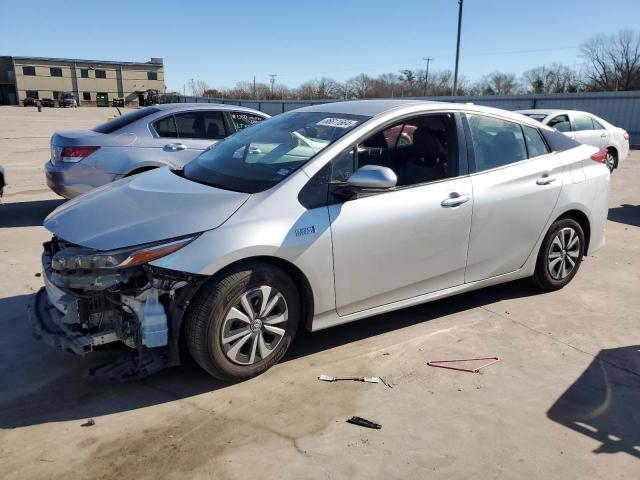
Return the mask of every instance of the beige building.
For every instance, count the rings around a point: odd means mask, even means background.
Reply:
[[[146,63],[34,57],[2,56],[0,60],[0,104],[21,104],[26,97],[41,99],[47,98],[56,99],[61,92],[73,92],[81,105],[95,105],[97,95],[106,95],[110,105],[113,98],[124,98],[126,103],[137,105],[144,101],[145,92],[151,89],[158,90],[162,95],[165,91],[163,58],[152,58]]]

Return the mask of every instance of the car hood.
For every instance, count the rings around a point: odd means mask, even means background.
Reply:
[[[168,239],[212,229],[222,225],[249,198],[249,194],[218,189],[185,179],[166,168],[159,168],[100,187],[65,203],[52,212],[44,221],[44,226],[55,235],[71,243],[99,250],[107,250],[131,246]]]

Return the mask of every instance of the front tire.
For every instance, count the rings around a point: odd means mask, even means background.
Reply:
[[[564,218],[553,223],[549,229],[542,244],[538,255],[535,272],[532,278],[534,284],[543,290],[557,290],[562,288],[570,282],[577,272],[583,258],[585,245],[585,238],[583,230],[578,222],[570,218]]]
[[[185,341],[194,360],[211,375],[219,379],[232,382],[245,380],[261,374],[279,361],[287,351],[297,331],[301,310],[299,293],[293,281],[285,271],[273,265],[262,263],[251,263],[232,270],[220,277],[212,279],[196,294],[185,315]]]

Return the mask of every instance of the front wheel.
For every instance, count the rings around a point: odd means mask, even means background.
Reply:
[[[219,278],[214,278],[196,294],[185,315],[185,338],[189,351],[196,362],[211,375],[224,381],[242,381],[261,374],[279,361],[287,351],[297,330],[301,310],[298,290],[288,274],[279,268],[269,264],[253,263],[231,271]]]
[[[569,218],[557,220],[552,224],[542,244],[539,252],[535,271],[532,279],[535,285],[546,290],[556,290],[562,288],[571,281],[577,272],[584,254],[585,242],[584,232],[578,222]]]

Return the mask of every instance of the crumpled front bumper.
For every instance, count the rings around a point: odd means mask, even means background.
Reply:
[[[34,337],[42,341],[46,344],[55,347],[80,355],[84,355],[91,352],[93,348],[91,337],[74,332],[70,330],[65,326],[60,313],[49,301],[46,290],[43,286],[36,294],[28,308],[28,312]]]
[[[64,316],[77,314],[77,298],[63,291],[54,285],[51,280],[51,258],[46,251],[42,256],[43,274],[45,286],[39,290],[32,300],[28,307],[28,316],[31,324],[34,337],[48,345],[62,349],[83,356],[93,351],[94,347],[108,343],[117,339],[115,332],[104,332],[92,335],[83,334],[72,330],[64,321]]]

